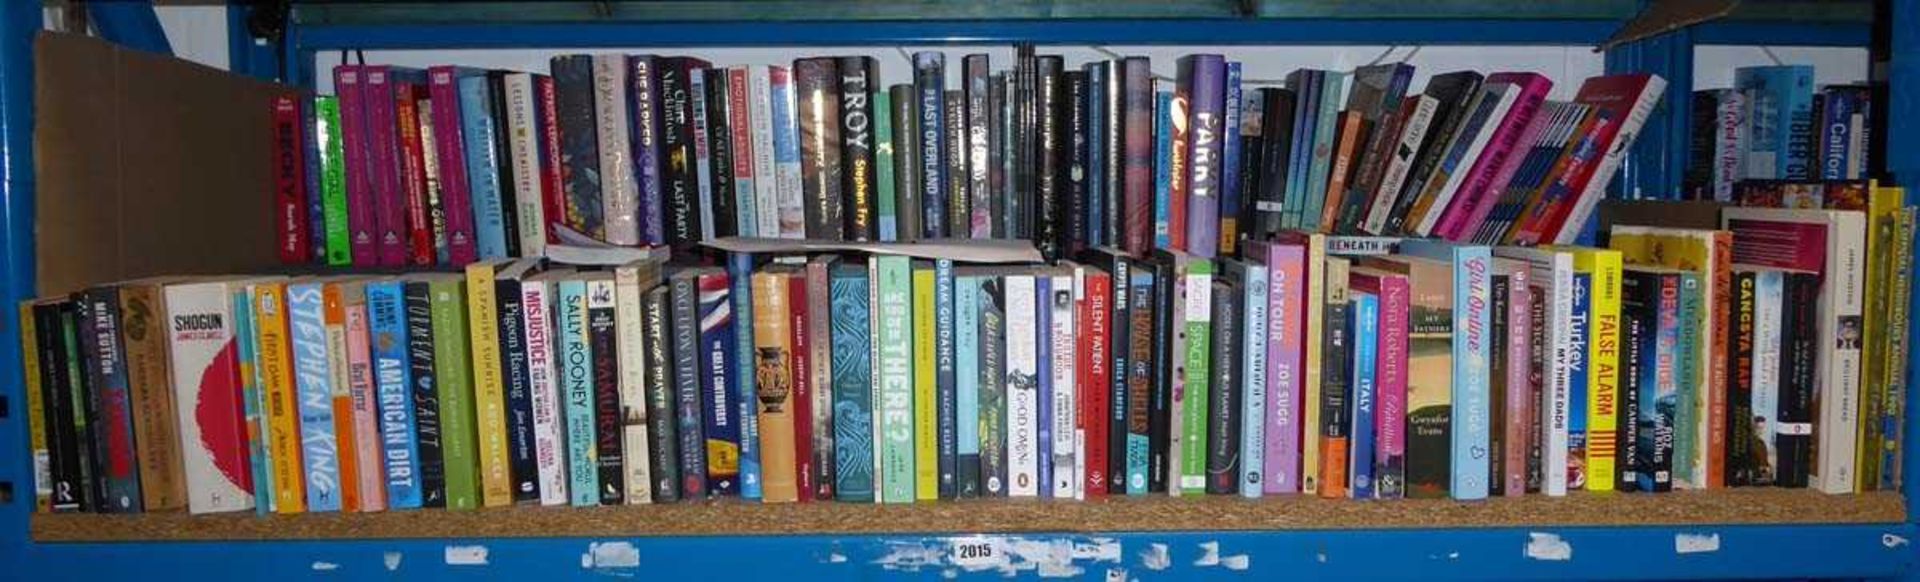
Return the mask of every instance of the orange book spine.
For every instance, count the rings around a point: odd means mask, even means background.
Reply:
[[[360,511],[361,506],[358,488],[359,468],[356,456],[352,452],[356,445],[353,407],[350,389],[347,357],[345,309],[339,283],[328,283],[323,289],[324,315],[328,357],[333,374],[331,402],[333,411],[339,464],[342,499],[341,512]]]
[[[761,439],[762,499],[766,503],[797,502],[799,493],[794,442],[795,421],[793,410],[792,327],[788,290],[790,274],[761,272],[751,276],[757,412]]]
[[[1713,236],[1713,270],[1710,274],[1714,290],[1708,325],[1711,335],[1709,343],[1710,371],[1705,386],[1708,415],[1706,476],[1705,488],[1721,488],[1726,486],[1725,480],[1727,436],[1727,416],[1729,387],[1728,362],[1730,335],[1716,331],[1730,329],[1729,309],[1732,305],[1732,234],[1726,231],[1718,231]]]
[[[1347,111],[1339,114],[1337,143],[1330,174],[1326,200],[1323,206],[1318,231],[1331,231],[1335,226],[1356,167],[1355,157],[1364,135],[1365,119],[1359,112]]]

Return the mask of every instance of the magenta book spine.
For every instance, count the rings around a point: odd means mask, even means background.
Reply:
[[[429,97],[432,104],[432,123],[441,189],[441,203],[444,211],[449,261],[455,265],[464,265],[477,261],[476,236],[463,137],[462,114],[458,85],[458,72],[454,66],[435,66],[428,69]]]
[[[366,117],[368,156],[373,196],[374,238],[378,266],[402,267],[407,263],[408,243],[405,235],[406,223],[401,178],[399,174],[397,122],[395,108],[392,71],[387,65],[364,65],[363,95]]]
[[[361,65],[341,65],[334,68],[335,89],[339,104],[344,155],[345,159],[351,258],[354,266],[370,266],[378,264],[379,258],[374,229],[376,225],[374,195],[376,177],[372,171],[363,84],[366,68]]]
[[[1398,275],[1381,276],[1376,396],[1375,417],[1375,464],[1376,498],[1391,499],[1404,497],[1406,397],[1408,378],[1410,291],[1406,277]]]
[[[1517,162],[1525,144],[1543,128],[1542,124],[1535,124],[1534,120],[1552,86],[1552,81],[1537,73],[1497,73],[1487,78],[1487,85],[1509,84],[1521,91],[1513,106],[1492,135],[1486,148],[1472,166],[1462,183],[1462,188],[1442,215],[1433,232],[1437,236],[1450,240],[1459,241],[1471,236],[1497,200],[1502,185],[1518,166],[1509,162],[1509,157]]]

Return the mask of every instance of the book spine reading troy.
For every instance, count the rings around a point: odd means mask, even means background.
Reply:
[[[844,235],[847,240],[868,241],[880,239],[877,197],[878,185],[875,151],[876,144],[874,91],[877,63],[872,57],[854,56],[839,58],[838,85],[842,172],[845,208]]]
[[[811,239],[838,240],[844,238],[845,224],[842,213],[840,98],[840,86],[835,59],[829,57],[797,59],[793,64],[794,86],[797,108],[795,117],[800,137],[802,185],[805,204],[806,236]]]

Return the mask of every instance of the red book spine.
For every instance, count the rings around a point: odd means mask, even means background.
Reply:
[[[1190,140],[1187,113],[1190,109],[1190,86],[1185,83],[1178,83],[1172,97],[1170,111],[1159,113],[1170,120],[1169,188],[1170,192],[1168,218],[1169,243],[1173,249],[1187,251],[1187,246],[1187,198],[1189,189],[1188,176],[1190,163],[1188,145]]]
[[[808,309],[806,277],[796,276],[789,279],[789,303],[792,320],[792,396],[794,427],[793,444],[798,486],[798,501],[803,503],[812,501],[814,497],[812,450],[813,441],[811,397],[812,393],[808,335]]]
[[[271,135],[274,158],[271,169],[275,187],[275,221],[278,254],[281,263],[296,264],[308,262],[310,250],[304,176],[302,121],[299,99],[292,95],[278,95],[273,100]]]
[[[418,101],[422,96],[420,86],[402,82],[396,84],[394,101],[397,127],[397,152],[401,194],[404,205],[405,261],[415,265],[431,265],[436,261],[436,252],[430,215],[431,209],[428,197],[423,146],[421,138]]]
[[[538,93],[541,160],[541,174],[543,215],[547,222],[547,243],[560,244],[559,231],[565,224],[565,193],[561,183],[561,171],[562,167],[555,86],[550,76],[533,76],[534,82]]]
[[[1106,273],[1094,272],[1086,274],[1084,291],[1077,318],[1087,325],[1081,337],[1087,349],[1078,351],[1080,411],[1076,421],[1084,435],[1085,496],[1094,498],[1105,497],[1108,492],[1109,443],[1110,395],[1112,378],[1111,359],[1113,321],[1111,276]]]
[[[374,216],[373,236],[378,255],[377,265],[395,267],[404,266],[407,254],[405,198],[401,175],[395,84],[391,68],[384,65],[364,66],[364,103],[366,111],[366,128]]]
[[[462,112],[459,95],[457,70],[450,66],[437,66],[428,69],[429,95],[432,105],[431,120],[434,138],[449,258],[453,265],[464,265],[477,260],[474,220],[463,137]]]
[[[346,173],[346,187],[352,264],[358,266],[376,265],[379,259],[374,228],[376,224],[374,194],[376,177],[371,168],[369,137],[367,133],[364,89],[362,81],[365,75],[364,67],[359,65],[339,65],[334,70],[335,90],[338,97]]]

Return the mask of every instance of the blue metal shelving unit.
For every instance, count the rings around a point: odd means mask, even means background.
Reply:
[[[777,535],[673,538],[402,540],[38,544],[28,538],[30,464],[19,455],[0,455],[0,482],[17,484],[0,498],[0,577],[54,574],[56,578],[181,575],[251,578],[317,575],[504,578],[509,575],[712,577],[718,572],[762,577],[863,578],[892,573],[925,576],[1019,573],[1137,579],[1241,573],[1265,577],[1602,578],[1813,577],[1916,578],[1916,511],[1910,504],[1904,522],[1874,525],[1625,527],[1252,531],[976,536]],[[238,37],[233,43],[236,71],[312,86],[315,52],[351,49],[804,45],[978,44],[1029,41],[1044,44],[1596,44],[1620,25],[1616,19],[1205,18],[1160,20],[747,21],[542,23],[538,22],[290,24],[279,57]],[[1672,83],[1662,110],[1648,126],[1619,185],[1650,198],[1676,193],[1684,160],[1693,47],[1704,44],[1866,46],[1870,32],[1862,23],[1734,21],[1705,24],[1614,49],[1606,57],[1608,71],[1656,71]],[[33,294],[32,37],[41,28],[39,2],[0,2],[0,154],[4,154],[4,182],[0,182],[0,289],[12,302]],[[1910,183],[1920,178],[1920,65],[1920,0],[1895,0],[1889,167]],[[0,371],[19,369],[14,309],[0,310]],[[986,565],[955,560],[954,546],[985,541],[1009,558]],[[0,451],[24,451],[25,423],[15,414],[0,418]],[[0,398],[22,403],[20,382],[11,374],[0,374]],[[1920,415],[1909,415],[1904,446],[1920,451]],[[1920,491],[1920,480],[1910,479],[1902,493],[1910,500]],[[1908,457],[1905,474],[1920,475],[1920,457]],[[247,8],[235,6],[235,34]]]

